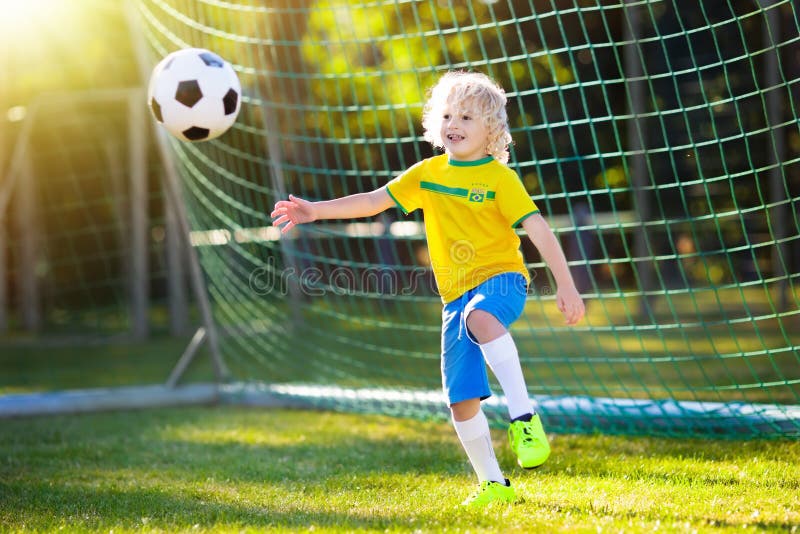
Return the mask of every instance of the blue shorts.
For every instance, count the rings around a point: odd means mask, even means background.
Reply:
[[[442,313],[442,346],[441,365],[443,389],[449,404],[475,398],[485,399],[491,395],[485,361],[478,343],[467,330],[466,317],[474,310],[479,309],[489,313],[507,328],[521,315],[526,301],[527,283],[524,277],[519,273],[504,273],[492,277],[475,288],[471,289],[455,300],[445,304]]]

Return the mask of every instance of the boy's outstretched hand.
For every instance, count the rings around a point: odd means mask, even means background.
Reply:
[[[581,297],[576,288],[574,287],[567,287],[563,289],[559,287],[556,296],[556,300],[558,308],[562,313],[566,321],[567,325],[573,325],[578,323],[583,317],[585,313],[585,306]]]
[[[312,202],[290,195],[288,200],[277,201],[271,214],[273,226],[285,225],[281,227],[281,233],[285,233],[295,226],[301,224],[315,221],[317,217]]]

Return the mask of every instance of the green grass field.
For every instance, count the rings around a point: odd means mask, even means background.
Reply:
[[[482,511],[461,510],[457,504],[473,489],[474,479],[450,425],[384,417],[281,410],[276,411],[221,407],[5,420],[0,425],[0,532],[254,532],[258,531],[491,532],[702,532],[706,531],[795,532],[800,524],[800,441],[705,441],[618,437],[553,435],[554,454],[545,466],[530,472],[515,468],[502,432],[494,434],[500,461],[526,502]]]

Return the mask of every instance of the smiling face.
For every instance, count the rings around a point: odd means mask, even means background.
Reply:
[[[471,101],[467,100],[456,106],[449,102],[443,107],[441,120],[440,135],[446,152],[451,159],[459,161],[474,161],[486,157],[489,131],[487,127]]]
[[[509,158],[508,147],[512,141],[508,126],[508,120],[505,108],[507,101],[504,90],[486,75],[480,73],[453,71],[444,74],[432,88],[423,109],[422,124],[424,131],[424,138],[437,148],[444,149],[453,160],[474,161],[490,155],[499,162],[506,163]]]

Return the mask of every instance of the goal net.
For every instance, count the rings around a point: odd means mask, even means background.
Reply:
[[[432,280],[421,215],[390,210],[377,218],[307,225],[282,238],[268,217],[274,202],[290,193],[313,201],[375,189],[433,151],[421,137],[420,116],[427,89],[446,69],[477,70],[492,76],[506,89],[513,144],[510,163],[558,235],[588,309],[584,322],[567,328],[554,305],[554,282],[530,242],[522,246],[533,280],[525,313],[513,327],[531,395],[551,430],[713,435],[800,435],[800,286],[800,237],[798,229],[800,186],[800,44],[798,14],[791,0],[631,1],[308,1],[137,0],[136,10],[153,63],[175,49],[191,46],[209,48],[235,65],[244,89],[242,112],[232,131],[217,140],[200,144],[170,143],[180,167],[194,244],[205,272],[224,359],[241,386],[228,388],[231,395],[255,402],[260,394],[327,408],[375,411],[410,416],[442,415],[439,369],[441,303]],[[495,421],[504,416],[501,396],[486,404]]]

